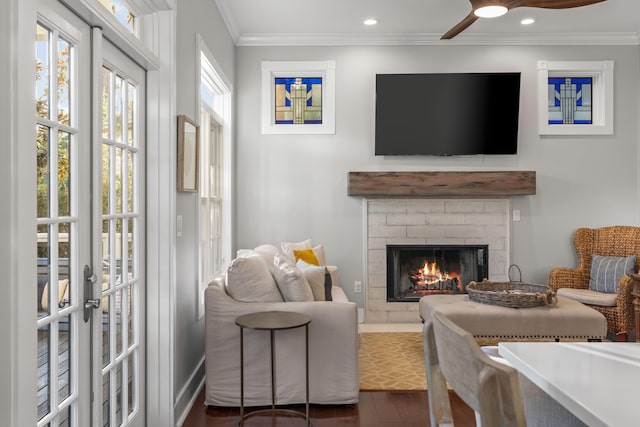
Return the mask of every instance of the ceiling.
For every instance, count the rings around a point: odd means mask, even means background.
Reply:
[[[222,0],[215,0],[237,45],[333,45],[498,43],[517,44],[640,44],[640,0],[609,0],[596,4],[577,8],[556,10],[521,7],[512,10],[502,17],[490,19],[480,19],[452,40],[439,40],[442,35],[466,16],[471,10],[470,0]],[[366,18],[377,18],[377,26],[369,27],[362,24]],[[529,26],[520,25],[520,21],[529,16],[537,21]]]

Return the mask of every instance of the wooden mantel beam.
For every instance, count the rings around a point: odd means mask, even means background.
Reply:
[[[536,195],[536,171],[465,171],[450,172],[442,171],[440,172],[349,172],[348,181],[348,195],[372,198],[423,197],[506,197],[532,195]]]

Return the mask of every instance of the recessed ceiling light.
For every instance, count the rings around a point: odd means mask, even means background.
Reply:
[[[489,18],[498,17],[503,15],[507,13],[508,9],[503,6],[487,6],[476,9],[474,12],[475,15],[482,18]]]
[[[377,19],[369,18],[371,19],[366,19],[364,22],[365,25],[370,26],[376,25],[378,22],[378,20]]]
[[[530,25],[534,23],[535,23],[535,19],[531,18],[526,18],[521,21],[522,26],[523,25]]]

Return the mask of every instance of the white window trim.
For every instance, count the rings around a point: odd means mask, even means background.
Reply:
[[[613,83],[614,61],[608,60],[606,61],[538,61],[538,124],[540,135],[613,135]],[[593,94],[592,110],[593,124],[589,125],[560,124],[548,125],[548,77],[570,77],[574,76],[589,77],[593,78],[592,96]]]
[[[327,61],[302,61],[284,62],[262,61],[262,134],[335,134],[335,73],[336,63],[332,60]],[[323,77],[322,92],[322,124],[275,124],[275,91],[274,80],[277,77]]]
[[[233,106],[232,102],[233,94],[233,87],[220,66],[215,60],[214,56],[207,46],[200,34],[196,34],[196,58],[195,77],[196,109],[200,118],[200,112],[204,105],[207,113],[213,116],[222,126],[222,151],[223,155],[222,162],[222,209],[221,213],[222,219],[222,240],[221,247],[222,255],[221,268],[224,272],[232,258],[233,236],[233,201],[232,196],[233,180],[233,151],[232,147],[233,135]],[[215,82],[224,92],[224,99],[223,103],[224,117],[221,117],[209,107],[202,103],[200,92],[202,73],[201,53],[205,56],[218,78]],[[205,280],[198,280],[198,318],[204,317],[204,292],[209,282]]]

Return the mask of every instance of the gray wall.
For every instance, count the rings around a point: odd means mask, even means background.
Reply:
[[[318,47],[241,47],[237,49],[236,76],[237,110],[237,247],[246,249],[260,244],[302,240],[308,237],[325,247],[328,263],[339,265],[341,283],[350,298],[363,306],[363,294],[353,294],[353,281],[365,281],[363,249],[363,200],[346,196],[348,171],[416,170],[537,170],[537,195],[513,198],[513,208],[521,211],[521,221],[513,223],[512,261],[520,266],[525,280],[545,283],[550,269],[556,266],[574,266],[576,261],[572,245],[572,235],[579,226],[595,227],[619,224],[638,225],[639,57],[638,46],[452,46]],[[520,71],[522,75],[519,146],[518,156],[408,157],[375,157],[373,153],[375,74],[398,72],[470,72],[475,71]],[[540,137],[537,132],[537,60],[604,60],[615,60],[615,132],[613,136]],[[336,135],[262,135],[260,125],[261,91],[260,74],[261,60],[336,60]]]
[[[176,417],[180,416],[197,390],[197,386],[204,376],[204,366],[200,364],[204,354],[204,318],[198,318],[198,193],[177,193],[176,204],[176,213],[183,216],[183,236],[177,238],[176,257],[176,283],[175,346],[174,350],[175,360],[174,392],[176,397],[175,408]],[[196,69],[198,51],[196,41],[196,33],[200,35],[227,77],[233,85],[235,53],[235,46],[214,2],[210,0],[178,1],[177,18],[177,86],[176,109],[177,114],[184,114],[199,123],[199,110],[197,106],[197,90],[195,80],[200,71]]]

